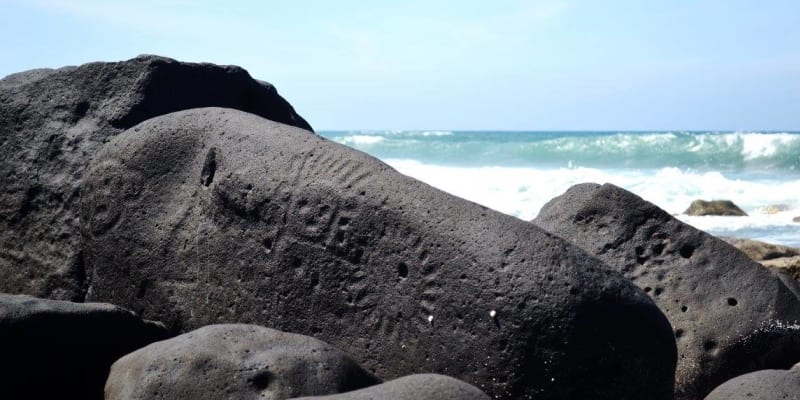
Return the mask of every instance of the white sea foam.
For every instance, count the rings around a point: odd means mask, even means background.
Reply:
[[[346,136],[334,138],[334,140],[346,145],[356,146],[373,145],[381,142],[387,139],[381,136],[371,135],[349,135]]]
[[[448,131],[424,131],[420,133],[423,137],[428,137],[432,136],[436,137],[447,136],[452,136],[454,132]]]
[[[450,193],[525,220],[532,220],[546,202],[563,193],[572,185],[585,182],[611,183],[627,189],[673,214],[681,214],[695,199],[730,199],[747,212],[750,217],[695,217],[679,216],[679,218],[692,225],[715,234],[728,234],[734,236],[749,236],[762,240],[769,236],[776,242],[793,245],[800,245],[800,224],[792,223],[792,217],[800,215],[800,180],[770,181],[754,181],[725,176],[718,172],[696,172],[670,168],[656,170],[624,169],[613,170],[577,167],[553,169],[525,167],[457,167],[426,164],[413,160],[389,159],[388,163],[402,173],[418,179]],[[782,204],[781,210],[771,214],[764,213],[763,208]]]
[[[742,142],[742,154],[745,160],[750,160],[774,156],[780,148],[800,142],[800,137],[797,135],[793,135],[786,133],[774,134],[752,133],[746,134],[729,134],[739,137]]]

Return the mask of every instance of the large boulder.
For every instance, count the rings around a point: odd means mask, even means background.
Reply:
[[[403,400],[490,400],[490,397],[473,386],[453,378],[435,374],[417,374],[400,378],[381,384],[358,390],[345,393],[323,396],[305,397],[301,400],[371,400],[380,399]]]
[[[343,352],[311,337],[283,332],[255,325],[235,324],[224,324],[207,326],[167,340],[151,344],[123,357],[113,364],[105,388],[105,400],[153,400],[157,399],[194,400],[229,398],[243,400],[276,400],[309,395],[325,395],[350,391],[381,383],[379,379],[363,369]]]
[[[800,318],[800,301],[782,279],[756,263],[727,243],[681,222],[656,206],[615,185],[581,184],[571,187],[566,193],[546,203],[533,223],[576,244],[624,274],[651,295],[671,322],[677,339],[679,359],[676,374],[676,398],[681,399],[698,399],[726,380],[750,371],[769,368],[785,368],[800,360],[800,335],[788,326]]]
[[[800,398],[800,363],[788,370],[762,370],[736,377],[724,383],[712,391],[704,400],[778,400],[782,399],[793,400]]]
[[[691,216],[748,216],[745,212],[730,200],[713,200],[709,201],[701,200],[694,200],[684,213]]]
[[[269,84],[252,79],[245,70],[238,67],[183,63],[157,56],[142,56],[127,61],[110,63],[94,63],[54,70],[34,70],[11,75],[0,81],[0,174],[3,183],[0,187],[0,292],[21,293],[56,299],[82,301],[87,287],[80,241],[78,212],[81,178],[84,170],[99,149],[114,136],[148,118],[175,111],[203,106],[219,106],[239,109],[281,122],[307,129],[312,129]]]
[[[167,338],[167,331],[163,324],[142,320],[132,312],[109,304],[79,303],[41,299],[23,295],[0,294],[0,390],[0,398],[51,399],[102,399],[104,384],[112,363],[125,354],[153,342]]]
[[[163,318],[172,329],[186,330],[213,323],[246,322],[313,336],[346,350],[376,375],[389,379],[420,372],[436,372],[464,380],[499,398],[517,398],[529,395],[541,399],[592,397],[598,399],[671,399],[676,347],[668,322],[646,294],[593,257],[533,225],[455,197],[400,174],[378,160],[305,131],[234,110],[207,108],[179,112],[149,120],[112,139],[85,175],[81,211],[88,272],[92,278],[88,296],[129,306],[151,318]]]

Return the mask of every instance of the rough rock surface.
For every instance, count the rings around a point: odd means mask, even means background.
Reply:
[[[242,68],[207,64],[191,64],[154,56],[142,56],[124,62],[94,63],[54,70],[33,70],[12,75],[0,80],[0,173],[3,183],[0,187],[0,292],[21,293],[56,299],[82,301],[85,293],[85,271],[80,245],[78,206],[82,173],[95,154],[111,137],[140,122],[154,116],[189,108],[209,106],[236,108],[281,122],[309,129],[308,125],[276,91],[271,85],[254,80]]]
[[[762,370],[736,377],[724,383],[712,391],[704,400],[793,400],[800,399],[800,365],[796,365],[788,370]]]
[[[109,304],[79,303],[40,299],[24,295],[0,294],[0,390],[0,399],[24,398],[29,399],[102,399],[104,384],[112,363],[125,354],[153,342],[167,337],[166,328],[161,324],[142,320],[130,311]]]
[[[204,399],[275,400],[302,396],[331,394],[355,390],[380,383],[379,379],[364,370],[346,354],[325,343],[307,336],[283,332],[255,325],[235,324],[220,324],[207,326],[170,339],[155,343],[122,357],[112,367],[105,388],[105,400]]]
[[[302,400],[367,400],[380,399],[403,400],[487,400],[491,398],[473,386],[453,378],[435,374],[417,374],[400,378],[378,385],[363,389],[350,392],[325,396],[303,397]]]
[[[389,379],[421,372],[435,372],[462,379],[499,398],[517,398],[529,395],[541,399],[592,397],[598,399],[671,399],[676,348],[669,323],[645,293],[586,253],[528,223],[447,194],[397,172],[372,157],[304,131],[234,110],[208,108],[184,111],[148,120],[111,141],[87,172],[81,205],[88,271],[92,280],[89,297],[129,306],[151,318],[163,318],[174,330],[191,329],[212,323],[245,322],[310,335],[345,349],[374,374]]]
[[[533,222],[539,226],[578,245],[620,271],[651,295],[670,320],[677,336],[679,360],[676,375],[676,398],[681,399],[699,399],[727,379],[758,369],[785,368],[800,360],[800,334],[786,327],[800,318],[800,301],[779,278],[725,242],[681,222],[656,206],[625,190],[610,184],[579,184],[547,203]]]
[[[730,200],[714,200],[710,201],[700,200],[694,200],[684,213],[691,216],[746,216],[748,215]]]

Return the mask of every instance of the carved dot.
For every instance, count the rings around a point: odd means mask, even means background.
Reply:
[[[680,248],[679,253],[683,258],[689,258],[692,256],[695,249],[694,247],[688,244],[685,244]]]
[[[660,295],[663,291],[663,289],[661,288],[656,288],[654,292],[655,297],[656,296]]]
[[[728,298],[727,301],[728,305],[733,306],[737,306],[738,302],[736,299],[731,297],[732,298]]]
[[[680,338],[682,337],[684,333],[683,329],[679,329],[675,330],[675,336],[676,338]]]
[[[717,346],[717,345],[716,341],[712,340],[707,340],[704,344],[704,348],[706,351],[710,351],[716,348]]]
[[[684,306],[681,307],[681,311],[684,312],[686,312],[688,309],[688,307],[684,305]]]
[[[251,380],[252,384],[258,389],[264,390],[269,386],[271,379],[271,375],[268,371],[264,371],[254,376]]]
[[[653,290],[652,289],[652,288],[648,286],[649,287],[645,287],[644,290],[647,294],[648,293]]]
[[[399,277],[402,279],[406,279],[408,275],[408,269],[407,265],[403,262],[400,262],[397,268],[397,272]]]

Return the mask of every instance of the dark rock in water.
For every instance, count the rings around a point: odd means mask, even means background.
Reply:
[[[547,203],[533,222],[551,232],[573,242],[618,270],[650,294],[671,321],[677,338],[679,359],[676,374],[676,399],[699,399],[727,379],[755,370],[769,368],[785,368],[800,360],[800,333],[786,327],[800,318],[800,300],[780,279],[725,242],[681,222],[656,206],[625,190],[610,184],[579,184]]]
[[[784,271],[796,281],[800,281],[800,256],[794,256],[790,257],[786,257],[760,261],[761,264],[776,271],[779,270]],[[798,296],[800,296],[800,290],[798,290]]]
[[[792,247],[773,244],[763,242],[754,240],[729,237],[721,237],[719,238],[732,245],[744,253],[750,258],[756,262],[760,262],[782,258],[800,256],[800,249]]]
[[[394,378],[425,371],[449,375],[470,383],[498,398],[520,398],[671,399],[676,353],[669,323],[645,293],[586,253],[528,223],[447,194],[401,174],[372,157],[304,131],[234,110],[207,108],[180,112],[148,120],[111,141],[86,174],[81,210],[91,284],[89,297],[127,305],[151,318],[164,318],[173,329],[184,330],[221,322],[247,322],[314,336],[345,350],[381,378]]]
[[[89,303],[77,303],[40,299],[23,295],[0,294],[0,388],[0,399],[24,398],[29,399],[103,399],[103,387],[112,363],[125,354],[153,342],[167,337],[167,331],[163,324],[142,320],[130,311],[109,304]]]
[[[796,399],[800,398],[800,365],[796,365],[788,370],[763,370],[736,377],[724,383],[712,391],[704,400],[763,400]]]
[[[473,386],[453,378],[435,374],[417,374],[396,379],[382,384],[359,390],[340,394],[312,397],[303,397],[302,400],[367,400],[380,399],[403,400],[487,400],[491,398]]]
[[[800,223],[800,216],[795,217],[793,218],[793,222],[797,222]]]
[[[282,332],[255,325],[226,324],[207,326],[167,340],[151,344],[119,359],[112,367],[105,388],[105,400],[149,400],[153,399],[194,400],[231,398],[236,399],[284,399],[301,396],[334,394],[359,389],[380,383],[379,379],[364,370],[344,353],[323,342],[307,336]]]
[[[714,200],[710,201],[698,200],[694,200],[684,213],[691,216],[746,216],[748,215],[730,200]]]
[[[721,239],[729,243],[755,261],[779,274],[786,273],[794,282],[796,286],[800,277],[800,248],[778,245],[747,239],[723,237]],[[800,285],[795,290],[795,294],[800,295]],[[791,287],[792,282],[784,282]]]
[[[0,291],[82,302],[85,292],[85,269],[81,251],[78,215],[81,176],[94,155],[111,137],[148,118],[175,111],[197,107],[214,106],[235,108],[306,129],[311,128],[269,84],[252,79],[245,70],[238,67],[183,63],[155,56],[143,56],[128,61],[111,63],[94,63],[54,70],[34,70],[11,75],[0,81],[0,172],[4,182],[0,187]]]

